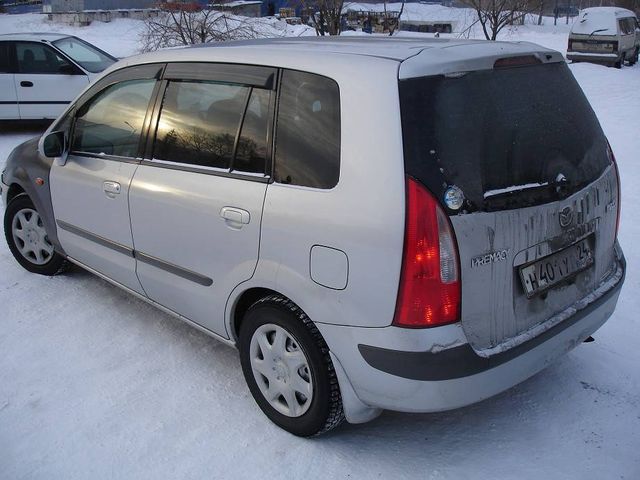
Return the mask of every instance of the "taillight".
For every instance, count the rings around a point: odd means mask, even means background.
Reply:
[[[610,161],[615,171],[617,183],[617,207],[616,228],[615,232],[617,237],[619,229],[620,222],[621,206],[621,184],[618,166],[612,149],[609,143],[607,141],[607,150]]]
[[[394,325],[413,328],[434,327],[459,321],[461,297],[460,284],[459,259],[455,237],[449,219],[434,197],[417,181],[408,177],[406,184],[406,217],[404,251],[400,282],[394,321]]]

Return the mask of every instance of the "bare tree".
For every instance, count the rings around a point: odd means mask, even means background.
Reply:
[[[400,10],[397,17],[397,21],[388,15],[387,6],[387,0],[384,0],[384,8],[385,22],[389,30],[389,36],[391,36],[395,33],[396,29],[400,28],[401,17],[405,6],[405,0],[402,0]]]
[[[297,0],[296,4],[300,5],[304,10],[309,11],[309,18],[312,25],[315,29],[318,36],[333,35],[340,35],[342,28],[342,13],[344,5],[344,0]]]
[[[537,5],[536,0],[465,0],[463,2],[475,10],[485,36],[487,40],[496,40],[499,32],[508,25],[523,22],[526,15],[532,12]]]
[[[160,12],[158,16],[145,19],[145,29],[142,35],[143,51],[153,51],[163,48],[211,42],[255,38],[259,36],[251,24],[241,17],[234,16],[227,13],[203,8],[199,4],[172,3],[160,4]]]

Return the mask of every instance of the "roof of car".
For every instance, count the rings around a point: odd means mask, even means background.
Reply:
[[[287,50],[293,54],[298,52],[305,55],[322,55],[326,53],[365,56],[370,56],[403,61],[426,49],[438,49],[481,44],[488,44],[483,40],[467,40],[443,38],[391,37],[367,36],[288,37],[212,43],[203,44],[187,47],[193,49],[223,48],[259,49],[265,52]],[[492,42],[496,51],[521,51],[521,42]]]
[[[580,17],[585,13],[596,14],[614,14],[618,17],[622,17],[635,16],[635,13],[630,10],[624,8],[618,7],[592,7],[580,10]]]
[[[351,70],[361,68],[373,62],[387,62],[398,72],[400,62],[400,78],[486,68],[492,68],[496,58],[530,55],[536,55],[545,63],[549,62],[564,61],[560,53],[529,42],[510,42],[437,38],[395,37],[373,37],[369,35],[341,37],[299,37],[220,42],[163,50],[131,57],[115,65],[112,70],[128,65],[168,62],[223,62],[273,66],[306,70],[327,75],[338,70]]]
[[[43,32],[31,32],[27,33],[16,33],[0,34],[0,40],[27,41],[44,41],[49,42],[64,38],[70,37],[71,35],[66,34]]]

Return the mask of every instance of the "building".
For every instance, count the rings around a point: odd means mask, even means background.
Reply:
[[[235,15],[249,17],[260,17],[262,13],[263,2],[260,0],[236,0],[231,2],[210,4],[209,6],[213,9],[231,13]]]

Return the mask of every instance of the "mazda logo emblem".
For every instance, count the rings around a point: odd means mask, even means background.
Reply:
[[[559,213],[559,220],[560,226],[564,228],[568,227],[572,223],[573,219],[573,210],[571,206],[565,206]]]

